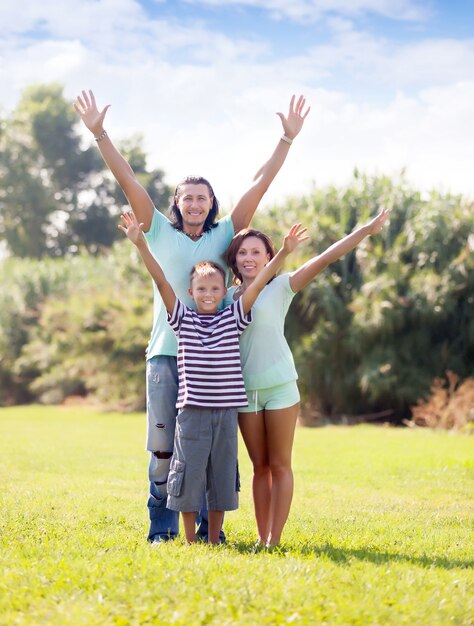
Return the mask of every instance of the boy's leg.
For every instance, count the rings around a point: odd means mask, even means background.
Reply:
[[[206,542],[209,540],[209,525],[206,492],[204,488],[202,502],[202,506],[199,512],[196,517],[196,521],[198,525],[196,533],[197,537],[202,540]],[[226,540],[225,532],[222,528],[222,521],[219,536],[219,543],[224,543]]]
[[[209,510],[209,541],[216,544],[219,539],[217,528],[212,526],[217,523],[222,524],[224,511],[234,510],[238,508],[238,498],[239,482],[237,458],[237,409],[212,409],[212,443],[207,468],[207,498]]]
[[[196,512],[182,512],[183,523],[185,532],[186,542],[188,543],[192,543],[196,542],[195,521],[196,523]]]
[[[217,544],[221,543],[219,536],[223,522],[224,516],[224,511],[208,510],[209,528],[209,536],[208,541],[212,544]]]
[[[196,512],[200,508],[206,480],[206,471],[211,445],[212,434],[209,422],[208,409],[186,407],[179,410],[176,420],[176,427],[174,443],[174,448],[167,485],[168,498],[167,503],[168,508],[183,513],[183,520],[187,525],[186,535],[188,541],[195,541]]]
[[[166,508],[167,490],[167,483],[170,461],[172,455],[176,417],[176,410],[175,406],[178,392],[178,379],[176,357],[158,356],[147,361],[147,449],[151,452],[149,470],[150,492],[148,502],[150,525],[148,536],[148,541],[153,542],[173,539],[178,535],[179,527],[179,513]]]

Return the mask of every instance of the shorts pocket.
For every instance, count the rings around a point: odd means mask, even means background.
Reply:
[[[168,494],[175,497],[179,497],[181,495],[185,471],[185,462],[177,460],[173,460],[170,466],[170,470],[167,483],[167,490]]]
[[[238,435],[238,418],[236,410],[232,409],[222,416],[222,426],[223,432],[228,439],[232,440],[237,439]]]
[[[181,440],[192,440],[196,441],[200,439],[201,435],[201,429],[202,411],[198,409],[190,409],[186,407],[179,411],[176,420],[176,427],[178,435]]]

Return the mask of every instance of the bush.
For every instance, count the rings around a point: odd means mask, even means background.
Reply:
[[[391,207],[390,223],[380,235],[368,238],[355,249],[323,272],[296,297],[288,315],[286,329],[299,374],[303,401],[309,411],[315,411],[324,418],[339,419],[343,416],[384,413],[391,408],[397,422],[410,416],[410,406],[428,393],[433,378],[450,368],[465,379],[474,369],[474,320],[471,313],[474,302],[474,214],[472,206],[460,197],[433,193],[428,198],[409,188],[403,179],[397,183],[386,178],[369,178],[356,174],[353,183],[345,189],[332,188],[316,192],[308,197],[290,201],[285,208],[275,208],[268,217],[258,217],[259,225],[280,240],[287,225],[298,221],[309,226],[311,241],[294,263],[294,267],[325,250],[329,245],[363,223],[383,205]]]
[[[106,405],[134,409],[143,408],[145,403],[145,350],[152,321],[152,294],[149,278],[142,266],[136,262],[133,251],[128,244],[121,243],[109,254],[98,258],[87,255],[45,262],[39,262],[9,259],[6,268],[14,268],[14,281],[9,284],[0,307],[2,318],[1,344],[8,347],[0,364],[0,383],[2,387],[2,404],[27,402],[33,400],[46,403],[57,403],[72,395],[86,395]]]
[[[425,426],[431,428],[461,430],[474,433],[474,378],[469,378],[463,381],[454,372],[448,371],[445,378],[435,378],[431,387],[431,394],[427,400],[420,400],[415,406],[411,407],[412,419],[406,422],[408,426]]]

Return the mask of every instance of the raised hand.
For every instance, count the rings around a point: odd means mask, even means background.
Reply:
[[[300,132],[305,120],[311,109],[309,105],[303,115],[303,111],[306,101],[303,95],[300,95],[295,107],[295,95],[293,95],[290,102],[288,116],[286,117],[280,112],[277,113],[281,120],[283,127],[284,134],[291,139],[294,139]]]
[[[368,224],[370,234],[379,234],[383,226],[388,218],[390,212],[388,208],[383,208]]]
[[[92,90],[89,90],[89,93],[83,90],[82,95],[77,97],[77,102],[73,103],[74,108],[81,118],[86,127],[93,133],[96,138],[103,130],[103,122],[107,111],[110,105],[106,105],[101,111],[98,110]]]
[[[286,236],[284,238],[282,248],[286,253],[290,253],[301,243],[309,239],[309,236],[306,235],[308,229],[299,224],[294,224],[290,229]]]
[[[143,239],[144,242],[144,237],[142,228],[144,223],[139,223],[134,213],[131,211],[120,215],[124,225],[120,224],[119,223],[118,228],[122,230],[130,241],[137,246]]]

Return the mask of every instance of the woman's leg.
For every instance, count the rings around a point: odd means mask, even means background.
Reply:
[[[271,498],[272,485],[267,448],[265,425],[262,411],[249,413],[239,413],[239,425],[248,453],[253,465],[253,479],[252,486],[254,506],[256,520],[259,540],[266,543],[270,528]]]
[[[272,487],[271,500],[271,523],[267,543],[271,545],[278,544],[290,510],[293,493],[293,476],[291,464],[291,459],[295,428],[299,409],[299,403],[287,408],[276,410],[265,410],[264,417],[266,433],[266,440],[268,455],[268,460],[271,472],[271,483]]]

